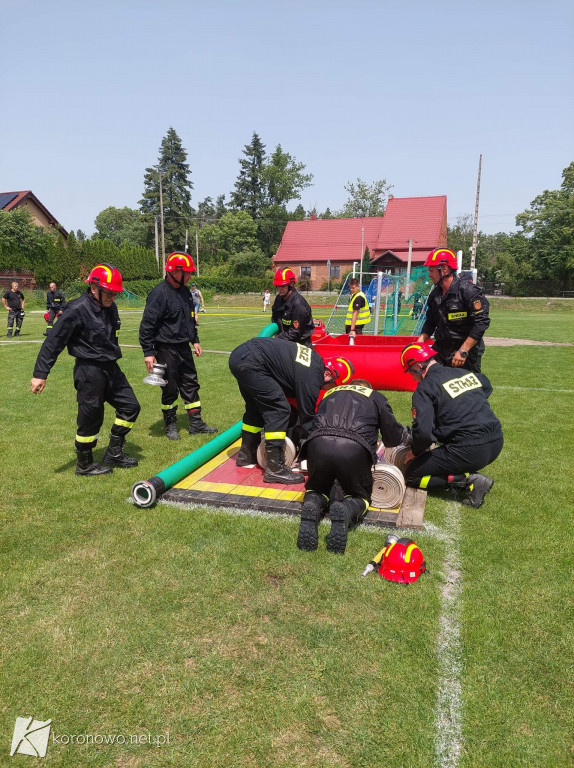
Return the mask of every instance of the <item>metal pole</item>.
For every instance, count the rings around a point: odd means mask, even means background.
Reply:
[[[374,335],[378,335],[379,324],[380,310],[381,299],[382,281],[382,271],[379,270],[377,273],[377,291],[375,312]]]
[[[479,206],[480,184],[481,174],[482,154],[480,154],[477,184],[474,224],[473,231],[473,237],[471,251],[471,259],[470,268],[474,271],[476,260],[477,238],[478,216]]]
[[[198,232],[197,229],[195,233],[196,249],[196,273],[199,278],[199,257],[198,236]]]
[[[360,271],[360,275],[359,279],[360,285],[360,289],[362,292],[362,282],[363,270],[364,248],[364,223],[361,217],[361,248]]]
[[[357,262],[353,262],[353,268],[352,277],[355,278],[356,273],[355,269]]]
[[[161,174],[158,170],[159,180],[160,202],[160,215],[161,231],[162,271],[165,271],[165,238],[164,221],[163,202],[162,179]]]
[[[188,228],[186,228],[185,233],[185,243],[184,252],[187,253],[188,251]]]
[[[328,280],[328,292],[330,295],[330,280],[331,274],[330,276],[331,270],[331,263],[330,259],[327,260]]]
[[[405,302],[409,297],[409,289],[411,269],[412,251],[412,247],[413,241],[411,237],[408,242],[409,247],[408,254],[407,273],[406,277],[405,296]]]
[[[159,248],[158,225],[158,217],[154,215],[154,231],[155,253],[156,261],[159,271]]]

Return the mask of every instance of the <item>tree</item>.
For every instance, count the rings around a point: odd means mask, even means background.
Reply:
[[[552,191],[546,190],[532,201],[530,208],[516,216],[516,225],[522,228],[522,234],[529,240],[530,262],[542,280],[556,279],[569,290],[572,286],[574,271],[574,161],[562,173],[563,182],[560,189]]]
[[[241,169],[235,184],[235,190],[231,195],[231,203],[234,208],[248,212],[254,221],[258,222],[258,232],[259,246],[268,257],[276,251],[287,222],[292,216],[287,210],[286,205],[292,200],[301,198],[301,190],[311,185],[312,175],[304,172],[305,166],[277,145],[269,160],[266,159],[265,147],[257,133],[253,133],[252,143],[244,148],[245,158],[239,160]]]
[[[289,153],[284,152],[279,143],[271,156],[269,162],[263,165],[262,172],[262,179],[265,207],[284,206],[294,199],[300,199],[302,190],[312,185],[313,175],[304,173],[305,165],[296,161]]]
[[[389,192],[393,185],[388,184],[385,179],[379,180],[369,184],[357,177],[356,183],[350,181],[343,187],[350,196],[346,202],[343,209],[339,212],[338,216],[342,218],[367,217],[383,216],[385,211],[387,201]]]
[[[37,227],[34,223],[30,212],[25,208],[18,208],[11,211],[0,211],[0,268],[17,269],[21,268],[34,269],[36,264],[40,262],[45,258],[50,242],[55,241],[54,232]]]
[[[101,211],[96,217],[95,222],[96,232],[93,239],[109,240],[119,247],[123,245],[128,245],[144,247],[147,242],[147,235],[148,227],[144,215],[138,210],[125,207],[120,209],[111,206]]]
[[[243,153],[245,157],[239,159],[240,169],[239,175],[235,183],[235,189],[231,194],[231,206],[237,209],[247,211],[254,219],[258,217],[265,200],[263,177],[263,169],[266,157],[265,146],[256,132],[254,132],[251,143],[245,146]]]
[[[473,224],[473,216],[469,213],[458,216],[454,227],[447,227],[447,237],[448,247],[456,253],[459,249],[463,251],[463,264],[465,268],[470,267],[470,255],[472,243],[474,225]]]
[[[294,211],[290,214],[289,219],[296,221],[301,221],[305,219],[306,213],[303,204],[298,204]]]
[[[160,215],[160,174],[162,186],[166,251],[177,250],[184,248],[185,238],[185,230],[190,224],[192,218],[191,195],[193,184],[189,177],[190,173],[186,152],[176,132],[171,126],[161,143],[159,156],[157,165],[147,168],[144,177],[144,190],[143,197],[140,201],[140,209],[146,215],[148,224],[148,236],[147,243],[151,246],[153,239],[153,218]]]

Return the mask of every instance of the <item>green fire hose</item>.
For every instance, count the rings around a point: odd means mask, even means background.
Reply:
[[[132,499],[137,506],[144,508],[152,506],[160,495],[182,479],[196,470],[241,437],[241,420],[222,433],[148,480],[136,482],[132,487],[131,492]],[[276,323],[270,323],[259,333],[259,337],[270,337],[279,332],[279,328]]]

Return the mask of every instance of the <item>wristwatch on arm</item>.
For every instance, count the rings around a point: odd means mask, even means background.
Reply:
[[[459,349],[459,354],[462,358],[466,359],[467,358],[469,353],[465,350]]]

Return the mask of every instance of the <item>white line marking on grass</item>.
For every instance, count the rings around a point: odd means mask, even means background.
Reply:
[[[509,390],[538,391],[539,392],[549,392],[556,393],[573,394],[574,390],[568,389],[539,388],[535,387],[525,387],[506,385],[497,385],[494,389]]]
[[[442,586],[440,595],[441,611],[437,644],[439,678],[437,696],[437,737],[435,751],[435,768],[457,768],[462,749],[462,688],[461,683],[462,661],[462,648],[460,636],[460,621],[462,584],[459,547],[460,535],[460,505],[451,501],[446,506],[445,532],[447,537],[445,561],[443,566],[445,582]]]

